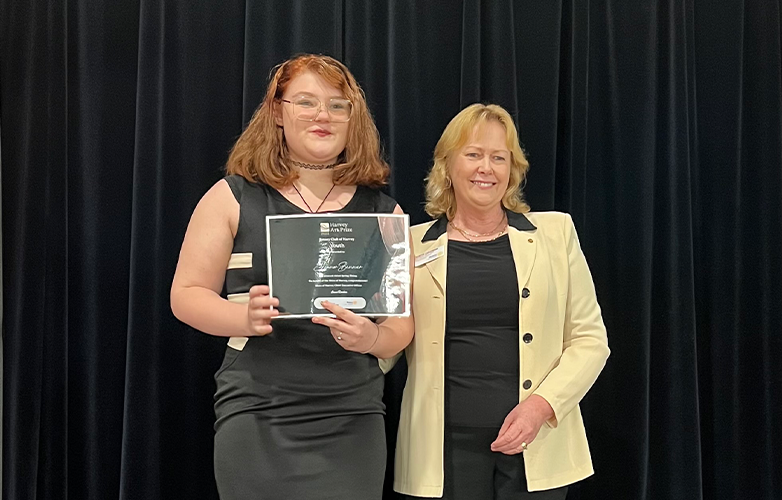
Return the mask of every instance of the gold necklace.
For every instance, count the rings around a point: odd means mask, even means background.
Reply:
[[[455,225],[453,221],[448,221],[452,226],[459,231],[467,235],[474,237],[483,237],[493,235],[502,224],[507,221],[507,217],[504,213],[497,225],[490,231],[486,233],[472,233]]]
[[[464,236],[468,241],[473,242],[488,242],[493,241],[497,239],[505,234],[507,228],[503,228],[497,235],[488,239],[474,239],[467,235],[464,231],[457,227],[451,224],[454,228]]]
[[[460,233],[470,242],[486,242],[495,240],[505,234],[507,230],[507,224],[506,217],[503,217],[496,227],[490,233],[470,233],[454,224],[453,221],[449,221],[449,224]],[[503,222],[505,222],[504,226],[495,236],[494,234]],[[478,238],[483,238],[494,235],[494,236],[488,239],[475,239]]]

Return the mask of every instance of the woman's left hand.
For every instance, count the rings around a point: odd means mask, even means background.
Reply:
[[[524,452],[527,447],[536,437],[540,429],[545,422],[554,416],[554,411],[545,399],[536,395],[532,395],[517,405],[506,417],[496,439],[491,445],[491,450],[508,455],[513,455]]]
[[[325,301],[321,304],[338,318],[321,317],[313,317],[311,322],[329,327],[332,335],[337,343],[345,350],[362,353],[366,353],[374,347],[380,334],[379,325],[362,316],[357,315],[351,311],[332,303]]]

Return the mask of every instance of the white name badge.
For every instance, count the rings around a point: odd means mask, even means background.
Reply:
[[[444,246],[440,246],[432,250],[426,252],[420,255],[415,257],[415,266],[417,267],[421,266],[438,258],[444,255]]]

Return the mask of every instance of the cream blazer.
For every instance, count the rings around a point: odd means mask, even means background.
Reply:
[[[555,417],[544,425],[523,456],[529,491],[545,490],[570,484],[593,474],[591,459],[578,403],[593,384],[604,366],[609,353],[606,332],[591,276],[571,218],[568,214],[553,212],[519,214],[508,211],[509,234],[519,289],[519,347],[520,373],[519,402],[536,393],[546,399],[554,409]],[[415,322],[415,337],[405,352],[409,366],[397,439],[394,490],[404,494],[425,497],[441,497],[443,492],[444,378],[444,345],[448,239],[446,218],[411,227],[415,264],[413,307]],[[533,336],[526,344],[522,339],[527,332]]]

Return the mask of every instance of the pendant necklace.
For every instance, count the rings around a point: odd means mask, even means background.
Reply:
[[[294,182],[292,185],[307,208],[310,213],[318,213],[333,190],[337,184],[332,183],[332,186],[321,202],[315,210],[312,209],[303,196],[300,190],[296,186]]]

